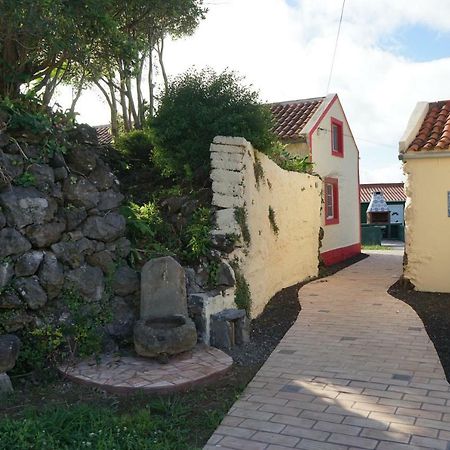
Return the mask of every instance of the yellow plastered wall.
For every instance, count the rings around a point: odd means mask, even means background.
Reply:
[[[320,225],[321,195],[322,183],[318,176],[285,171],[263,154],[253,149],[249,143],[241,138],[231,138],[217,137],[211,147],[213,191],[213,204],[219,207],[216,232],[241,233],[234,217],[234,207],[243,207],[246,212],[246,220],[251,239],[249,245],[238,248],[227,259],[238,258],[241,270],[249,285],[252,299],[251,315],[254,317],[260,314],[271,297],[280,290],[318,274],[318,242]],[[276,233],[269,219],[269,207],[273,209],[277,231]],[[259,173],[261,177],[258,184],[255,173]]]
[[[313,170],[324,179],[328,177],[337,178],[339,182],[339,213],[340,219],[338,224],[325,225],[324,210],[322,212],[322,224],[324,231],[321,252],[327,251],[360,243],[360,214],[359,210],[360,204],[359,196],[358,161],[358,151],[339,100],[336,100],[333,104],[312,135],[312,154]],[[343,122],[344,157],[333,156],[331,152],[331,117],[333,117]]]
[[[404,162],[404,172],[406,176],[405,190],[407,195],[407,199],[405,207],[405,251],[408,258],[404,268],[404,274],[414,285],[418,291],[445,292],[450,292],[450,278],[449,274],[450,260],[450,218],[448,212],[447,196],[450,189],[450,158],[431,158],[411,159]]]

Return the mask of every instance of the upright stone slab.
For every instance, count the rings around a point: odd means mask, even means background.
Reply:
[[[164,317],[176,315],[188,316],[185,274],[183,267],[174,259],[168,256],[150,260],[144,266],[141,272],[141,296],[140,315],[141,319],[147,319],[150,317]]]

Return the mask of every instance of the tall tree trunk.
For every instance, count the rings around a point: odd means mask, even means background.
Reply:
[[[125,92],[125,83],[121,75],[120,77],[120,101],[125,131],[127,132],[131,131],[131,123],[128,109],[127,98]]]
[[[137,113],[133,96],[131,81],[131,77],[127,76],[125,78],[126,94],[128,99],[129,113],[130,119],[132,116],[134,126],[133,127],[133,128],[138,129],[142,129],[138,114]]]
[[[74,116],[75,112],[76,105],[79,100],[82,93],[84,89],[84,83],[86,75],[86,71],[83,71],[83,73],[76,87],[75,86],[76,91],[75,95],[72,100],[71,106],[69,112]]]
[[[142,128],[145,120],[145,105],[142,90],[142,76],[145,60],[145,54],[143,54],[140,59],[137,72],[136,79],[137,104],[137,112],[139,120]]]
[[[157,41],[157,50],[158,58],[161,69],[164,82],[165,91],[166,90],[168,89],[168,79],[164,64],[163,58],[164,46],[164,38],[162,38]]]
[[[115,96],[115,92],[113,84],[111,82],[108,84],[109,88],[111,97],[111,103],[110,107],[111,113],[111,132],[114,138],[117,138],[119,134],[118,113],[117,105],[117,101]]]
[[[149,99],[149,113],[150,117],[154,117],[155,107],[154,89],[153,74],[153,44],[150,45],[149,56],[149,62],[148,77]]]

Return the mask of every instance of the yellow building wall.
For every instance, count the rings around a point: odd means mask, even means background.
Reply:
[[[403,166],[406,177],[405,189],[407,197],[405,208],[405,252],[407,256],[404,269],[404,276],[410,280],[419,291],[442,292],[450,292],[450,220],[448,213],[447,194],[450,190],[450,158],[423,158],[406,160]]]
[[[252,148],[248,142],[241,138],[216,137],[211,148],[211,154],[213,189],[213,205],[221,208],[216,214],[216,233],[241,234],[241,230],[236,222],[234,213],[236,208],[244,208],[246,215],[246,222],[250,235],[250,242],[247,246],[243,241],[228,257],[229,261],[237,260],[250,289],[252,301],[251,314],[253,318],[261,313],[272,296],[280,290],[318,274],[318,263],[321,198],[321,181],[318,176],[287,171],[282,169],[265,155]],[[269,207],[273,210],[277,232],[269,219]]]
[[[355,143],[341,106],[339,100],[336,100],[322,120],[312,136],[312,161],[314,165],[313,169],[323,180],[327,177],[339,179],[339,224],[325,225],[324,208],[322,212],[322,226],[324,230],[324,237],[322,243],[321,253],[336,249],[353,245],[360,243],[360,221],[359,180],[358,176],[359,172],[358,150]],[[344,158],[332,155],[331,150],[331,116],[343,122]]]

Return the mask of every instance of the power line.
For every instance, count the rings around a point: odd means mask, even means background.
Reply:
[[[384,143],[382,143],[354,136],[352,135],[343,133],[342,135],[348,137],[352,138],[356,141],[363,141],[379,146],[387,147],[391,149],[395,146]],[[317,128],[317,129],[328,133],[332,133],[332,130],[320,127]]]
[[[341,26],[343,18],[345,3],[346,0],[343,0],[340,18],[338,28],[338,30],[335,43],[333,55],[331,64],[326,93],[327,94],[329,93],[329,89],[332,77],[333,70],[337,51],[338,42],[340,34]]]

